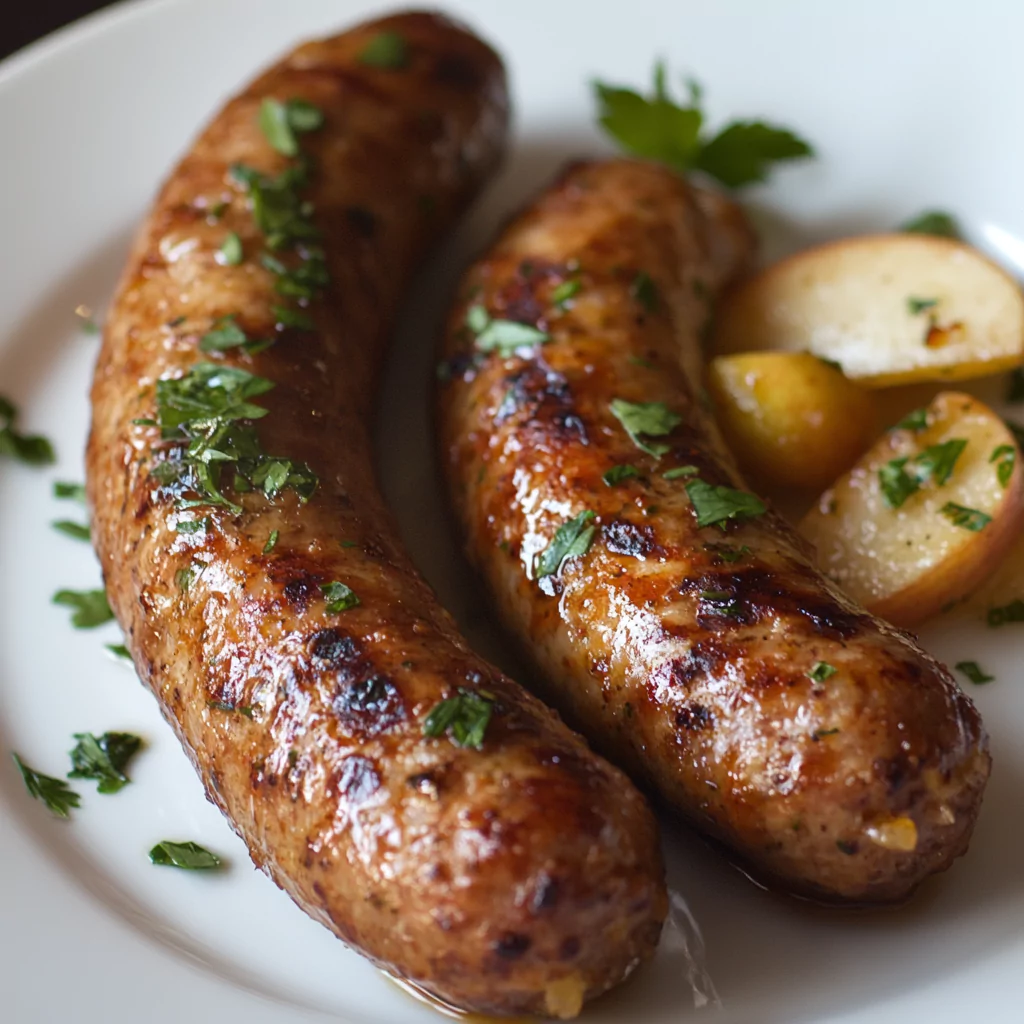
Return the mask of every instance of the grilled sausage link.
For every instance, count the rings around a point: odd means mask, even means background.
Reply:
[[[426,247],[467,203],[496,164],[506,139],[507,98],[501,61],[483,42],[440,17],[412,12],[300,47],[223,108],[166,183],[134,247],[109,318],[94,383],[87,475],[94,534],[110,598],[135,662],[206,786],[259,865],[309,914],[376,963],[456,1006],[491,1013],[577,1014],[582,1001],[621,981],[656,945],[667,904],[654,817],[628,779],[594,754],[544,706],[471,651],[404,553],[374,481],[368,423],[374,379],[397,303]]]
[[[946,868],[967,846],[991,762],[978,713],[944,670],[905,635],[853,605],[814,569],[802,543],[778,516],[716,487],[743,488],[715,427],[700,385],[700,339],[715,294],[751,248],[736,209],[654,165],[614,160],[572,167],[504,232],[492,250],[469,271],[451,319],[440,399],[443,456],[471,558],[485,573],[505,620],[527,643],[546,676],[550,700],[599,747],[759,874],[796,893],[827,901],[890,901],[904,898],[926,875]]]

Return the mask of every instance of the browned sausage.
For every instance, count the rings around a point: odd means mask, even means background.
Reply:
[[[403,552],[372,475],[368,421],[374,378],[397,303],[426,247],[467,203],[496,164],[506,138],[507,102],[502,65],[487,45],[439,16],[407,13],[299,47],[219,112],[166,184],[135,245],[112,309],[94,382],[88,477],[95,539],[111,600],[142,679],[151,688],[207,788],[260,865],[303,909],[372,960],[455,1005],[492,1013],[542,1012],[572,1017],[583,1001],[617,983],[654,948],[667,907],[653,815],[629,780],[591,752],[550,711],[470,650]]]
[[[614,161],[575,166],[504,232],[495,246],[468,274],[452,318],[444,365],[451,379],[441,390],[444,459],[471,557],[487,576],[506,621],[525,640],[546,674],[552,701],[603,750],[759,873],[798,893],[832,901],[886,901],[904,898],[927,874],[944,869],[966,848],[990,768],[986,738],[977,713],[945,669],[921,651],[912,638],[858,609],[813,568],[803,545],[779,517],[747,495],[713,424],[700,383],[700,339],[715,292],[739,265],[750,246],[736,210],[654,164]],[[580,537],[559,571],[550,543],[570,519]]]

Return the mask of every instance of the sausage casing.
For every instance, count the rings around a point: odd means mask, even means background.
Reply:
[[[437,16],[412,13],[362,25],[342,35],[300,46],[218,113],[167,181],[134,247],[110,314],[92,389],[93,421],[86,462],[93,534],[113,608],[141,677],[154,693],[214,801],[248,845],[253,859],[307,912],[378,964],[458,1006],[491,1013],[576,1014],[582,1002],[619,981],[655,947],[667,904],[652,812],[625,776],[594,754],[545,707],[471,651],[403,551],[374,481],[368,421],[376,372],[397,303],[426,247],[468,202],[499,160],[508,113],[504,74],[497,55],[470,33]],[[462,699],[488,715],[478,736],[425,728],[442,701]],[[195,413],[195,402],[223,401],[239,380],[248,381],[241,412]]]
[[[439,402],[444,463],[471,559],[481,568],[511,629],[526,641],[547,679],[547,695],[595,744],[761,875],[803,896],[832,901],[896,901],[965,850],[989,771],[987,740],[976,711],[945,670],[905,635],[853,605],[814,569],[805,546],[777,515],[734,493],[744,487],[718,435],[701,386],[701,340],[715,293],[742,264],[751,246],[736,208],[654,165],[624,160],[573,166],[501,235],[494,247],[467,274],[448,330]],[[558,528],[574,529],[578,548],[550,575],[542,574]],[[529,325],[533,335],[509,333],[508,321]]]

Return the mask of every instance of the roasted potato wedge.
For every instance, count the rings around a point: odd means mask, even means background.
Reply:
[[[1024,483],[1017,444],[1001,418],[976,399],[961,393],[943,392],[905,428],[889,431],[851,470],[827,491],[800,523],[800,532],[816,547],[819,567],[869,610],[901,626],[912,626],[973,591],[999,564],[1020,532],[1024,510]]]
[[[726,299],[717,312],[713,350],[717,355],[759,350],[806,351],[839,363],[846,375],[872,388],[930,380],[953,381],[992,374],[1024,362],[1024,299],[1017,281],[975,249],[955,240],[911,234],[888,234],[845,239],[802,252],[762,271]]]
[[[761,483],[821,490],[852,466],[877,436],[879,427],[872,394],[846,378],[835,366],[807,353],[759,352],[714,358],[709,366],[708,384],[723,435],[748,475]]]

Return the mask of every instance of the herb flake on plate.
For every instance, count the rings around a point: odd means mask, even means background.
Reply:
[[[46,775],[30,768],[16,752],[12,756],[20,772],[29,795],[42,802],[56,816],[66,819],[70,817],[70,809],[80,807],[80,796],[68,786],[65,780]]]
[[[108,794],[117,792],[131,781],[125,773],[125,767],[142,746],[141,738],[133,734],[118,732],[106,732],[100,738],[88,733],[73,734],[78,743],[70,753],[73,770],[67,774],[69,778],[97,780],[99,793]]]
[[[94,628],[113,620],[113,614],[110,608],[105,590],[101,589],[78,591],[63,589],[54,594],[52,603],[72,608],[71,623],[74,628],[83,629]]]
[[[218,855],[191,841],[179,842],[165,840],[156,844],[149,852],[149,858],[152,864],[160,866],[169,866],[186,870],[210,870],[219,868],[223,862]]]
[[[0,457],[9,456],[26,465],[37,467],[52,464],[56,457],[51,441],[40,435],[28,435],[20,433],[16,428],[18,417],[18,410],[10,400],[0,394]]]

